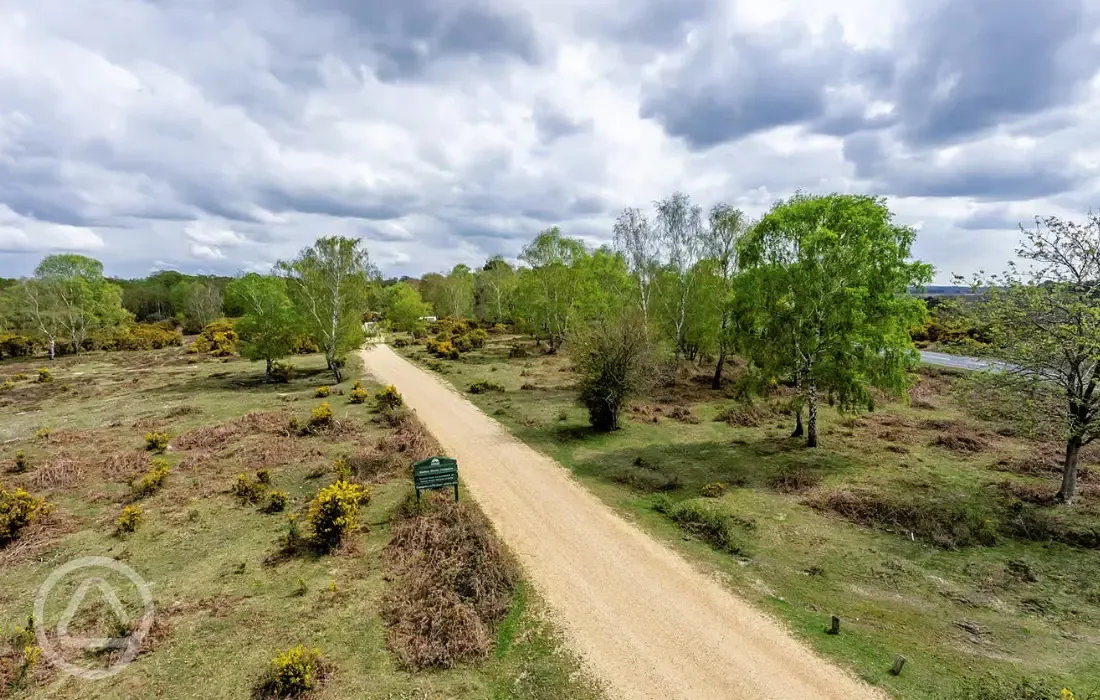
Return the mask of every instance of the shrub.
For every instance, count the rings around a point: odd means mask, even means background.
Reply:
[[[51,432],[50,428],[48,426],[44,426],[35,431],[35,438],[44,441],[49,439]]]
[[[163,453],[167,448],[169,444],[170,438],[169,434],[152,431],[147,433],[144,438],[146,450],[158,453]]]
[[[6,355],[13,358],[30,356],[34,354],[37,344],[33,339],[27,336],[9,332],[5,333],[0,333],[0,357]]]
[[[48,503],[43,499],[35,497],[25,490],[17,488],[10,492],[0,486],[0,549],[17,539],[22,531],[38,519],[47,516],[52,509],[52,505]]]
[[[293,378],[295,374],[295,366],[292,364],[288,364],[277,361],[272,363],[269,379],[275,383],[289,383]]]
[[[15,473],[26,473],[29,469],[29,464],[24,452],[20,450],[16,452],[13,469],[11,470]]]
[[[265,487],[260,481],[254,480],[246,474],[242,473],[237,476],[231,491],[234,496],[243,504],[248,503],[255,504],[260,502],[263,498]]]
[[[320,650],[299,645],[278,655],[272,662],[270,667],[256,688],[256,695],[260,698],[296,698],[313,690],[323,683],[329,671],[328,666],[322,657]]]
[[[639,491],[647,493],[656,493],[674,491],[681,488],[682,484],[678,476],[665,474],[659,470],[653,469],[641,469],[634,467],[624,467],[609,474],[610,479]]]
[[[135,532],[138,527],[144,519],[143,511],[138,507],[133,505],[129,505],[124,507],[116,522],[116,534],[127,534]]]
[[[312,410],[309,422],[309,426],[314,429],[319,428],[323,428],[331,425],[334,419],[334,413],[329,403],[324,402]]]
[[[467,333],[466,337],[471,346],[475,349],[483,348],[486,344],[488,339],[488,333],[482,329],[475,329]]]
[[[576,334],[570,348],[574,369],[579,378],[579,402],[588,409],[590,425],[599,432],[619,429],[619,412],[630,398],[641,390],[645,382],[649,360],[649,341],[644,325],[636,315],[625,315],[617,319],[599,322]]]
[[[391,344],[396,348],[405,348],[411,344],[408,338],[404,336],[398,336],[393,339]]]
[[[701,489],[700,492],[703,497],[712,498],[720,498],[726,493],[728,486],[722,482],[713,482],[704,485]]]
[[[464,335],[462,336],[456,336],[452,338],[450,342],[458,353],[465,353],[470,352],[473,348],[473,346],[469,339],[469,335]]]
[[[367,398],[371,398],[371,392],[366,391],[362,386],[356,386],[351,391],[351,397],[348,401],[354,404],[361,404],[366,403]]]
[[[24,381],[30,378],[26,373],[21,372],[11,376],[11,380],[16,381]]]
[[[10,379],[3,382],[0,386],[0,393],[6,392],[10,391],[15,388],[16,384]]]
[[[273,490],[268,493],[267,499],[262,508],[263,512],[271,514],[281,512],[285,510],[289,502],[289,496],[287,492],[280,490]]]
[[[731,426],[746,427],[758,427],[763,422],[773,417],[775,412],[765,407],[748,404],[725,407],[715,417],[715,422],[724,422]]]
[[[427,350],[431,354],[444,359],[450,359],[454,360],[459,358],[461,352],[449,341],[428,340],[426,346]]]
[[[256,471],[256,480],[261,484],[268,486],[272,483],[272,479],[271,475],[270,470],[266,469],[261,469]]]
[[[740,541],[741,535],[737,530],[752,530],[755,526],[751,521],[736,517],[724,511],[716,504],[700,499],[689,499],[667,507],[666,515],[686,531],[701,538],[717,549],[734,554],[744,554],[744,548]]]
[[[52,381],[53,377],[51,371],[47,368],[41,368],[37,370],[37,383],[48,383]]]
[[[427,369],[440,373],[444,373],[446,370],[445,365],[441,361],[437,360],[433,360],[426,362]]]
[[[403,398],[394,385],[387,385],[375,394],[376,407],[381,411],[391,411],[404,406]]]
[[[348,458],[341,456],[334,461],[334,472],[338,481],[351,481],[354,475],[353,470],[349,462]]]
[[[942,494],[895,496],[865,490],[830,490],[815,495],[803,502],[814,508],[833,512],[852,522],[919,538],[940,547],[951,548],[980,544],[989,545],[995,544],[997,539],[997,526],[992,517],[975,504],[963,498],[945,498]]]
[[[952,697],[955,700],[1086,700],[1086,698],[1079,698],[1070,690],[1050,680],[1029,678],[1009,678],[991,675],[983,678],[972,678],[965,680]]]
[[[216,357],[228,357],[235,353],[240,339],[233,327],[232,322],[227,319],[220,319],[205,326],[190,348],[188,352],[208,353]]]
[[[85,342],[86,349],[96,349],[108,351],[132,351],[161,349],[166,347],[182,345],[182,334],[177,331],[174,326],[170,328],[159,324],[136,324],[131,326],[122,326],[103,329],[92,334]]]
[[[509,353],[509,358],[514,359],[529,357],[529,353],[526,347],[518,343],[510,346]]]
[[[326,398],[330,396],[332,392],[331,388],[326,385],[316,388],[314,396],[317,398]]]
[[[348,532],[355,528],[358,518],[358,510],[370,501],[370,492],[365,487],[345,481],[338,481],[321,490],[309,507],[308,516],[312,529],[311,542],[318,551],[328,552],[339,546]]]
[[[154,459],[152,463],[152,468],[137,479],[131,481],[131,490],[134,498],[142,498],[156,493],[163,485],[169,474],[170,470],[169,464],[165,461],[161,459]]]
[[[311,354],[320,352],[320,347],[309,334],[305,334],[298,337],[293,352],[295,354]]]
[[[799,493],[807,491],[819,485],[824,477],[818,470],[801,467],[787,467],[772,475],[768,480],[769,486],[781,492],[788,493]]]
[[[492,392],[502,392],[506,390],[502,385],[490,381],[482,380],[471,384],[468,388],[469,393],[476,394],[480,394]]]

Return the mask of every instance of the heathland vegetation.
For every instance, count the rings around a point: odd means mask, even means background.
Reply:
[[[1,574],[26,589],[45,569],[20,552],[72,552],[84,540],[150,558],[184,600],[184,581],[163,541],[206,536],[193,561],[208,547],[232,569],[221,522],[256,545],[254,583],[212,569],[209,576],[251,615],[261,609],[285,648],[255,687],[282,695],[281,669],[355,690],[371,687],[347,647],[314,650],[325,617],[304,621],[259,599],[291,566],[308,598],[328,556],[376,556],[393,592],[367,574],[356,612],[372,615],[393,653],[371,657],[379,664],[411,669],[459,664],[499,697],[582,697],[591,691],[552,650],[548,629],[516,637],[514,625],[530,623],[523,583],[477,512],[436,504],[430,517],[409,510],[402,470],[429,444],[393,387],[379,390],[373,420],[352,419],[374,387],[342,386],[367,327],[384,331],[394,346],[443,376],[520,436],[569,467],[604,499],[726,578],[742,594],[773,610],[815,646],[901,698],[1083,698],[1100,685],[1094,628],[1100,617],[1100,491],[1095,480],[1100,338],[1100,220],[1042,220],[1022,232],[1021,269],[973,282],[973,294],[944,301],[919,296],[933,269],[910,255],[916,231],[896,223],[881,197],[795,194],[755,221],[727,204],[704,211],[678,192],[645,209],[628,209],[614,222],[613,245],[593,249],[555,227],[537,234],[513,265],[500,257],[416,279],[382,279],[359,239],[323,238],[268,274],[225,279],[158,273],[144,280],[109,280],[96,260],[70,255],[47,257],[34,274],[0,291],[2,407],[14,417],[3,445],[9,534],[0,553],[19,562]],[[1006,363],[997,372],[954,373],[921,366],[917,345],[982,352]],[[407,606],[429,598],[447,603],[435,612],[464,633],[443,646],[423,642],[437,627]],[[498,675],[524,665],[550,690],[497,690]],[[490,551],[491,572],[465,572],[439,548]],[[264,515],[285,510],[292,515],[275,551],[264,553]],[[2,667],[27,688],[29,658],[12,645]],[[148,660],[152,688],[182,672],[153,651]],[[467,600],[447,586],[478,575],[482,597]],[[106,414],[121,391],[132,398],[130,418]],[[141,430],[148,448],[131,460],[128,427]],[[348,620],[350,600],[310,603]],[[352,434],[377,444],[368,455],[349,454]],[[56,437],[75,430],[97,458]],[[824,624],[833,613],[843,618],[841,635],[824,635]],[[901,676],[887,673],[896,655],[910,659]],[[443,675],[433,692],[462,697]],[[333,386],[309,386],[307,379],[327,371]],[[254,381],[239,356],[264,364]],[[277,444],[288,452],[269,458],[258,452]],[[347,406],[334,411],[332,397],[347,391]],[[474,541],[454,537],[454,527],[476,534]]]

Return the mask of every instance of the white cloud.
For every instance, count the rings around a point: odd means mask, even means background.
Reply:
[[[224,259],[226,256],[219,248],[211,246],[192,243],[189,247],[190,252],[193,257],[208,260],[217,260]]]
[[[54,224],[19,215],[7,206],[0,202],[0,252],[28,252],[33,253],[72,252],[89,252],[101,250],[105,247],[104,239],[94,231],[82,227]]]

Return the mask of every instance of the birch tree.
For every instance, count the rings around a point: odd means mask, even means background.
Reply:
[[[33,279],[24,281],[21,298],[26,305],[22,312],[28,324],[46,338],[52,358],[55,354],[57,341],[64,338],[74,353],[79,353],[90,334],[97,330],[122,324],[129,320],[130,316],[121,305],[122,294],[121,289],[104,278],[102,264],[98,260],[75,254],[60,254],[45,257],[35,270]]]
[[[648,329],[652,294],[659,274],[661,242],[657,229],[653,227],[644,212],[636,208],[626,208],[619,216],[614,226],[614,239],[615,247],[626,259],[629,269],[636,281],[640,308],[644,325]]]
[[[720,389],[723,367],[732,342],[731,325],[732,308],[730,296],[733,292],[733,279],[737,272],[737,246],[747,227],[747,218],[742,211],[725,204],[718,204],[713,207],[710,213],[710,225],[704,234],[703,246],[704,254],[713,264],[713,271],[719,282],[719,293],[717,297],[719,324],[717,336],[717,361],[712,383],[712,389]]]
[[[656,203],[656,233],[668,255],[668,269],[673,281],[673,288],[662,290],[662,295],[674,334],[674,357],[678,359],[684,347],[684,333],[690,308],[690,300],[703,248],[703,224],[701,207],[692,205],[689,195],[678,192]]]
[[[368,253],[361,240],[338,236],[320,238],[310,247],[303,249],[294,261],[276,263],[276,270],[287,279],[289,293],[306,329],[325,351],[327,364],[337,383],[343,381],[339,358],[363,343],[364,333],[361,320],[370,291],[370,280],[373,270]]]
[[[807,408],[806,445],[817,446],[817,407],[822,394],[843,411],[871,406],[870,386],[900,395],[912,380],[910,370],[919,360],[908,330],[923,321],[927,312],[921,300],[907,294],[908,288],[929,282],[933,268],[909,257],[915,233],[911,228],[894,224],[884,199],[864,196],[836,195],[817,196],[800,194],[778,204],[742,238],[737,250],[742,274],[738,282],[738,310],[744,317],[745,329],[740,342],[752,363],[770,378],[794,377],[798,391],[799,424],[803,405]]]
[[[517,314],[537,332],[547,339],[550,352],[557,352],[574,320],[584,291],[582,261],[588,254],[581,241],[563,236],[556,226],[541,232],[522,252],[519,259],[531,267],[520,271],[516,298]]]

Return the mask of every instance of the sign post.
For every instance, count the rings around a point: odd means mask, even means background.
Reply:
[[[442,456],[435,456],[413,464],[414,484],[416,492],[417,501],[419,505],[421,491],[453,487],[455,501],[459,501],[458,469],[456,459]]]

